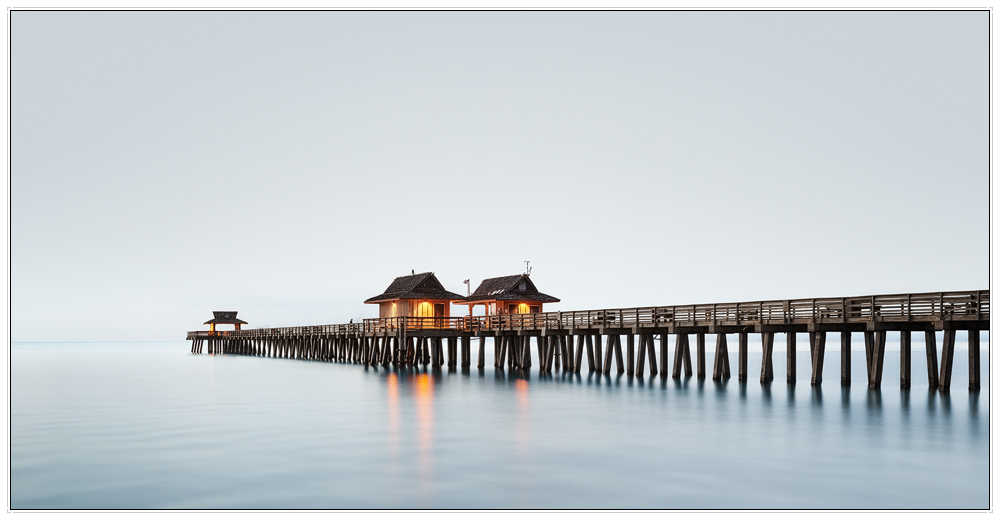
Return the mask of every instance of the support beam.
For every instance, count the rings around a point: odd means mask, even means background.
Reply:
[[[643,334],[639,334],[639,341],[636,364],[636,375],[643,376],[644,372],[646,345],[647,336],[649,335]]]
[[[746,382],[748,378],[748,332],[740,332],[738,336],[738,378],[739,382]]]
[[[936,344],[936,332],[932,331],[925,331],[925,347],[926,355],[929,388],[938,388],[938,360]]]
[[[575,357],[575,363],[574,372],[578,374],[581,372],[582,364],[583,351],[585,339],[583,335],[579,335],[577,339],[577,343]]]
[[[760,382],[763,383],[770,383],[773,379],[773,365],[772,360],[774,333],[772,332],[762,332],[762,353],[763,351]]]
[[[635,335],[631,333],[626,335],[626,353],[627,375],[630,376],[635,376],[635,366],[636,362],[635,355],[635,343],[634,341]]]
[[[941,356],[941,361],[939,381],[939,389],[944,392],[950,391],[950,387],[953,363],[956,334],[956,330],[945,330],[943,334],[943,340]]]
[[[900,388],[907,389],[911,386],[911,331],[900,331]]]
[[[613,351],[614,345],[613,336],[609,336],[607,337],[604,358],[604,362],[603,373],[606,375],[610,375],[612,360],[613,362]]]
[[[690,355],[690,350],[688,340],[688,334],[681,333],[676,335],[674,360],[672,377],[676,379],[680,378],[682,365],[683,365],[686,377],[690,377],[692,373]]]
[[[841,382],[842,386],[851,386],[851,332],[847,331],[841,331]]]
[[[728,358],[728,351],[726,334],[722,333],[717,333],[716,349],[713,370],[713,381],[719,381],[730,378]]]
[[[881,385],[882,373],[884,358],[886,335],[886,331],[877,331],[875,334],[871,361],[872,365],[872,373],[869,378],[869,388],[874,389],[879,389]]]
[[[811,362],[812,370],[811,385],[820,385],[822,382],[822,377],[825,355],[826,331],[815,332],[810,333],[811,347]]]
[[[793,332],[786,332],[786,379],[788,383],[795,383],[797,374],[796,367],[797,360],[796,357],[796,352],[797,348],[796,343],[797,335]]]
[[[594,351],[593,336],[589,334],[585,336],[587,353],[588,365],[589,372],[593,372],[597,370],[597,365],[595,356]]]
[[[875,333],[872,331],[865,331],[864,334],[866,361],[866,374],[869,387],[872,387],[873,377],[873,356],[875,340]]]
[[[968,337],[969,359],[969,389],[975,391],[981,389],[980,372],[980,335],[979,330],[968,330]]]
[[[602,346],[602,335],[597,333],[594,337],[595,345],[594,344],[595,362],[596,371],[600,372],[604,371],[603,369],[602,354],[603,347]]]
[[[657,360],[655,352],[654,335],[650,334],[647,339],[647,347],[649,359],[650,369],[650,376],[654,377],[658,375],[659,371],[657,367]]]
[[[661,333],[660,338],[660,370],[661,378],[665,378],[669,372],[668,367],[668,359],[669,341],[668,343],[669,336],[665,333]]]
[[[705,346],[705,334],[700,332],[696,334],[697,371],[697,376],[700,381],[706,378]]]

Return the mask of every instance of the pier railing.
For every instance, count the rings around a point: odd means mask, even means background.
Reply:
[[[463,317],[399,317],[366,319],[359,323],[241,330],[237,331],[216,331],[214,335],[234,337],[276,337],[306,334],[351,335],[390,334],[402,331],[454,331],[463,333],[496,332],[511,330],[625,328],[669,326],[742,325],[780,325],[818,323],[846,323],[918,321],[980,321],[989,319],[989,291],[965,291],[830,298],[824,298],[629,308]],[[213,335],[206,331],[188,333],[201,337]]]

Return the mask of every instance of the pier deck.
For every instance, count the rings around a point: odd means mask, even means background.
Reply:
[[[461,340],[461,365],[471,366],[470,341],[479,337],[478,367],[483,368],[485,338],[493,336],[495,366],[525,369],[532,367],[531,338],[535,338],[540,374],[557,370],[580,372],[585,350],[589,370],[610,374],[613,356],[618,373],[642,376],[648,353],[651,376],[668,374],[668,336],[676,335],[671,377],[692,376],[689,335],[695,335],[698,377],[705,378],[705,334],[717,335],[713,379],[730,378],[727,334],[738,335],[738,375],[741,381],[747,380],[746,354],[748,333],[761,333],[764,353],[761,370],[761,382],[773,380],[771,352],[775,333],[786,333],[789,382],[795,382],[795,333],[808,333],[813,370],[811,384],[821,384],[827,332],[841,332],[841,383],[849,386],[851,332],[864,333],[869,387],[880,388],[886,332],[900,332],[901,387],[909,387],[911,332],[924,331],[930,385],[949,389],[956,331],[969,331],[970,390],[980,387],[979,331],[989,329],[989,290],[685,305],[501,315],[432,318],[404,317],[366,319],[359,323],[220,331],[194,331],[187,333],[194,353],[208,352],[402,366],[420,364],[444,365],[443,341],[448,343],[448,367],[458,365],[458,344]],[[935,331],[944,331],[939,373]],[[623,357],[621,336],[625,336],[627,348]],[[657,367],[655,343],[659,342],[659,363]]]

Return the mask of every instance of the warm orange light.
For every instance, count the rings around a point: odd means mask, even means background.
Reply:
[[[429,485],[431,479],[433,464],[434,417],[433,404],[433,380],[426,374],[418,374],[415,378],[415,395],[417,418],[418,467],[422,483]]]
[[[429,302],[425,301],[420,303],[417,307],[416,312],[416,317],[434,317],[434,310],[432,305]]]
[[[517,312],[520,314],[526,314],[530,312],[529,306],[524,303],[522,303],[518,305]]]

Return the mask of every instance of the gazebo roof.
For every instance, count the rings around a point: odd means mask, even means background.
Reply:
[[[204,323],[205,324],[248,324],[246,322],[236,318],[237,312],[239,311],[213,311],[214,318]]]
[[[369,298],[363,303],[378,303],[386,301],[405,299],[423,299],[456,300],[465,299],[461,295],[447,291],[431,272],[409,275],[395,278],[383,294]]]
[[[539,292],[528,275],[523,274],[484,279],[479,286],[469,297],[463,298],[464,302],[470,303],[484,301],[525,301],[548,302],[560,302],[558,298]]]

